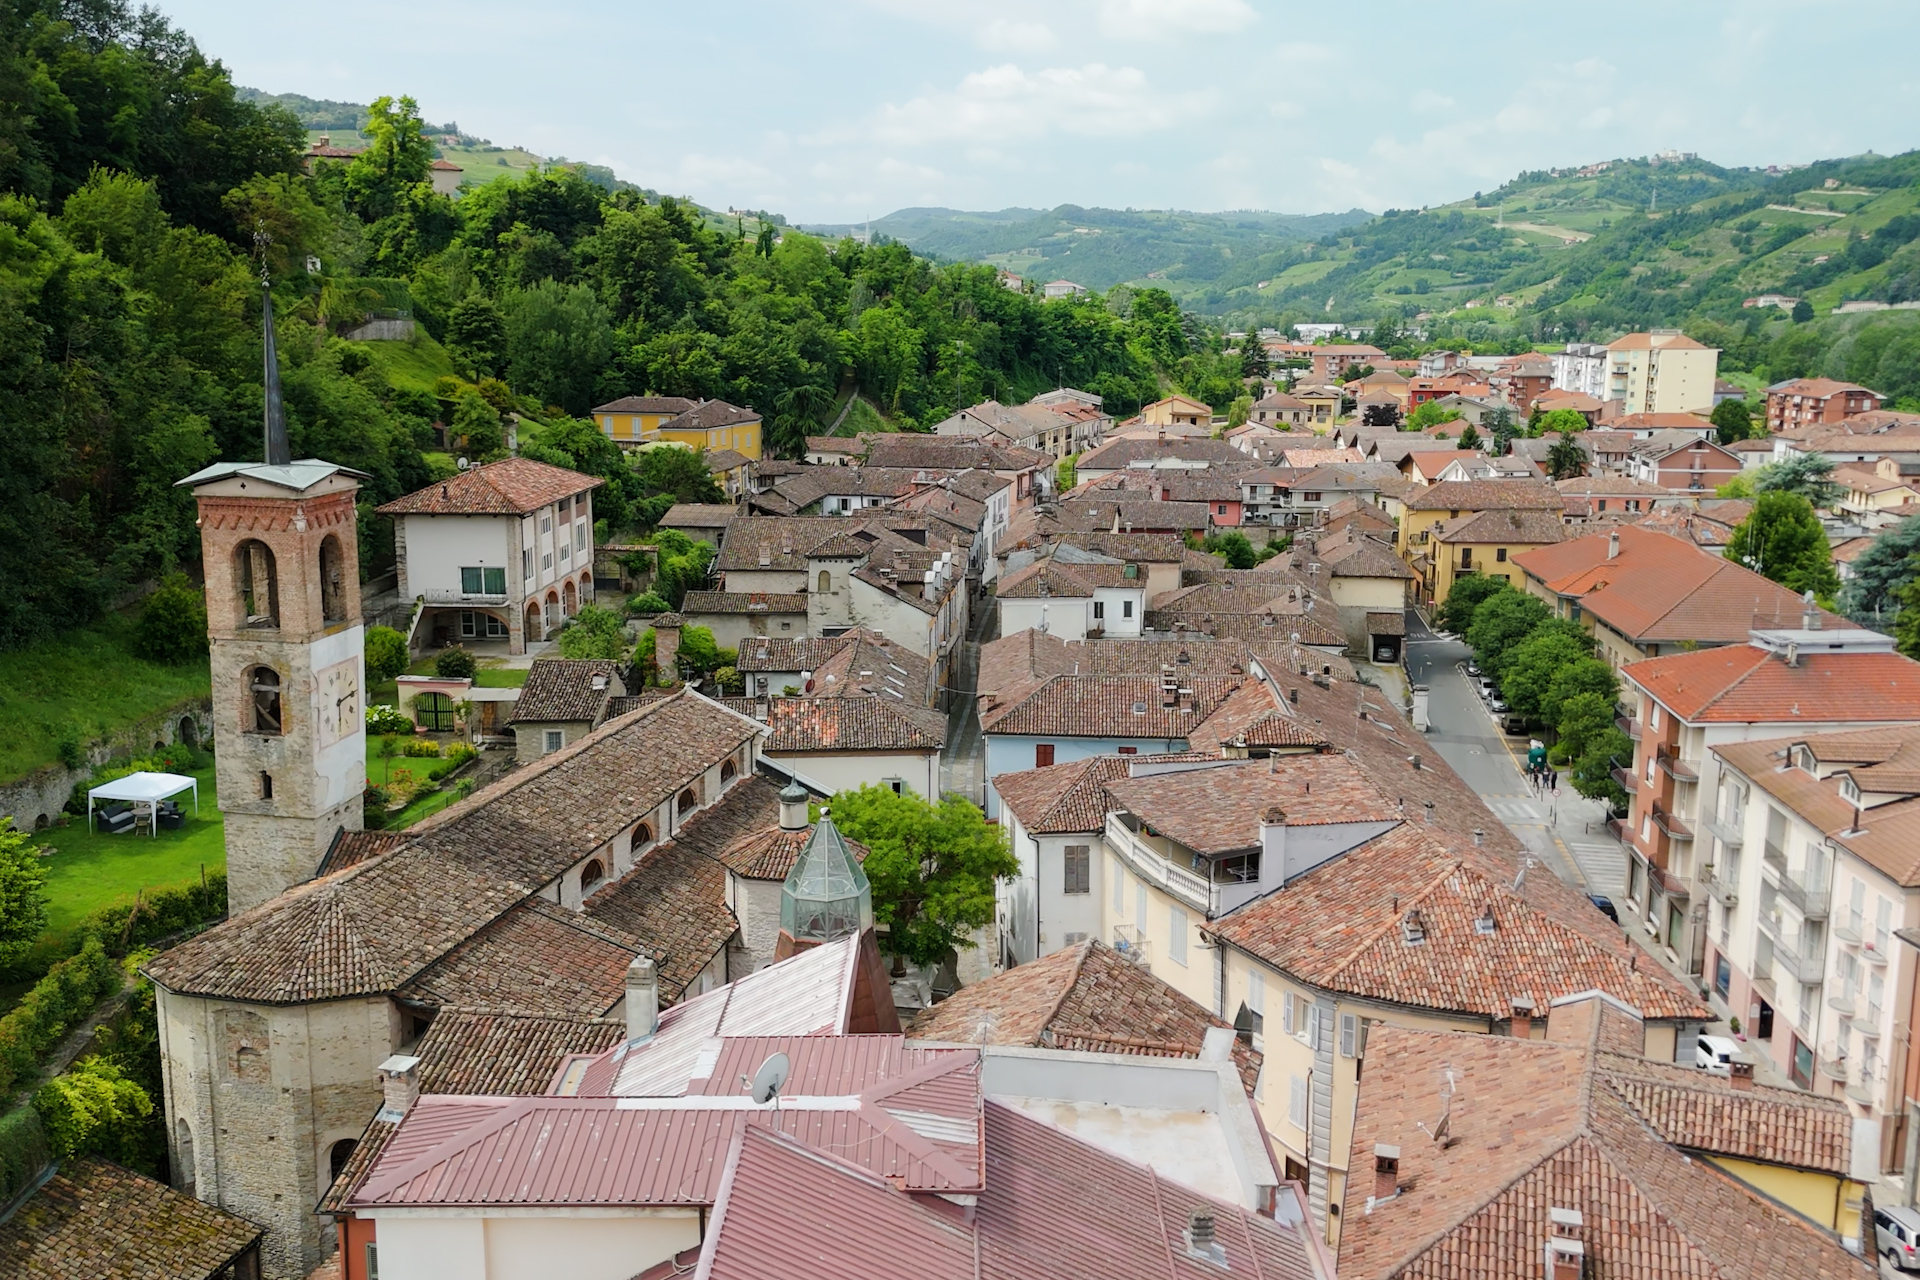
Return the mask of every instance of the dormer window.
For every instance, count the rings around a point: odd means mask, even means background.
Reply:
[[[1849,775],[1842,775],[1840,781],[1840,794],[1843,801],[1853,805],[1859,805],[1861,801],[1861,792],[1855,780]]]
[[[1789,757],[1789,766],[1817,776],[1817,760],[1810,748],[1804,744],[1795,744],[1790,748]]]

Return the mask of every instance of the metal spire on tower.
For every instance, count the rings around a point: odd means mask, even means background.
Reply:
[[[269,466],[286,466],[292,462],[278,370],[274,328],[274,319],[266,254],[271,238],[263,228],[257,228],[254,237],[257,250],[261,257],[261,278],[263,297],[265,420],[264,463]]]

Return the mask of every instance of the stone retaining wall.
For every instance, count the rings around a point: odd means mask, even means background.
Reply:
[[[62,810],[75,784],[87,780],[94,768],[114,758],[136,757],[150,753],[156,745],[167,746],[183,740],[183,726],[190,726],[191,742],[200,747],[210,743],[212,730],[210,697],[185,699],[165,711],[124,726],[107,737],[88,744],[88,765],[76,770],[60,764],[45,765],[21,778],[0,784],[0,816],[12,816],[16,829],[36,830],[54,821]]]

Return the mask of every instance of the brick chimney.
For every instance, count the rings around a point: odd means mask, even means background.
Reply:
[[[673,684],[679,680],[676,657],[684,621],[680,614],[670,612],[658,615],[654,618],[653,627],[655,634],[655,662],[662,684]]]
[[[625,984],[625,1017],[628,1040],[644,1039],[653,1035],[658,1026],[659,998],[657,971],[652,958],[641,954],[631,962],[627,970]]]
[[[378,1119],[398,1122],[420,1094],[418,1070],[421,1059],[413,1055],[395,1054],[383,1061],[377,1069],[383,1089],[383,1103]]]
[[[1546,1244],[1547,1280],[1582,1280],[1584,1265],[1584,1219],[1580,1210],[1553,1206],[1550,1210],[1550,1231]]]
[[[1378,1201],[1392,1199],[1398,1195],[1398,1168],[1401,1149],[1396,1145],[1377,1143],[1374,1147],[1374,1185],[1373,1200]]]
[[[1527,1039],[1531,1037],[1531,1026],[1535,1006],[1533,1000],[1515,997],[1510,1003],[1511,1015],[1510,1033],[1513,1038]]]
[[[1752,1091],[1754,1066],[1752,1062],[1734,1060],[1729,1063],[1731,1085],[1737,1091]]]

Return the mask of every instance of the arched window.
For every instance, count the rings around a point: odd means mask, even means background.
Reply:
[[[676,802],[676,816],[685,816],[696,808],[699,802],[697,795],[691,787],[681,792]]]
[[[629,850],[630,854],[636,853],[653,844],[655,837],[651,824],[643,822],[635,830],[630,839]]]
[[[322,540],[319,556],[322,614],[324,622],[335,623],[346,620],[346,603],[345,560],[339,537],[330,533]]]
[[[568,580],[564,585],[562,608],[566,616],[570,617],[578,613],[576,587],[572,580]]]
[[[527,643],[539,642],[543,637],[543,631],[541,623],[541,614],[537,602],[529,601],[525,611],[524,628],[525,634],[524,638]]]
[[[606,870],[600,859],[593,859],[582,869],[580,882],[582,897],[591,893],[606,880]]]
[[[821,569],[818,575],[817,591],[821,594],[828,594],[831,590],[831,575],[829,570]]]
[[[416,723],[429,732],[453,732],[455,718],[452,700],[447,694],[430,692],[417,695],[413,700]]]
[[[543,620],[543,628],[550,630],[557,626],[561,618],[559,597],[557,591],[549,590],[546,595]]]
[[[268,667],[256,667],[249,670],[247,678],[248,710],[248,732],[278,736],[284,732],[282,713],[281,682],[277,672]]]
[[[277,572],[273,552],[263,543],[253,538],[240,543],[235,552],[235,579],[238,610],[242,626],[264,628],[278,628]]]
[[[191,1192],[195,1186],[196,1170],[192,1130],[184,1116],[176,1119],[175,1184],[182,1190]]]
[[[738,770],[733,760],[728,758],[721,766],[720,777],[723,784],[731,781],[737,776]]]
[[[334,1142],[329,1150],[329,1169],[332,1180],[337,1180],[349,1161],[357,1145],[357,1139],[347,1138]]]

